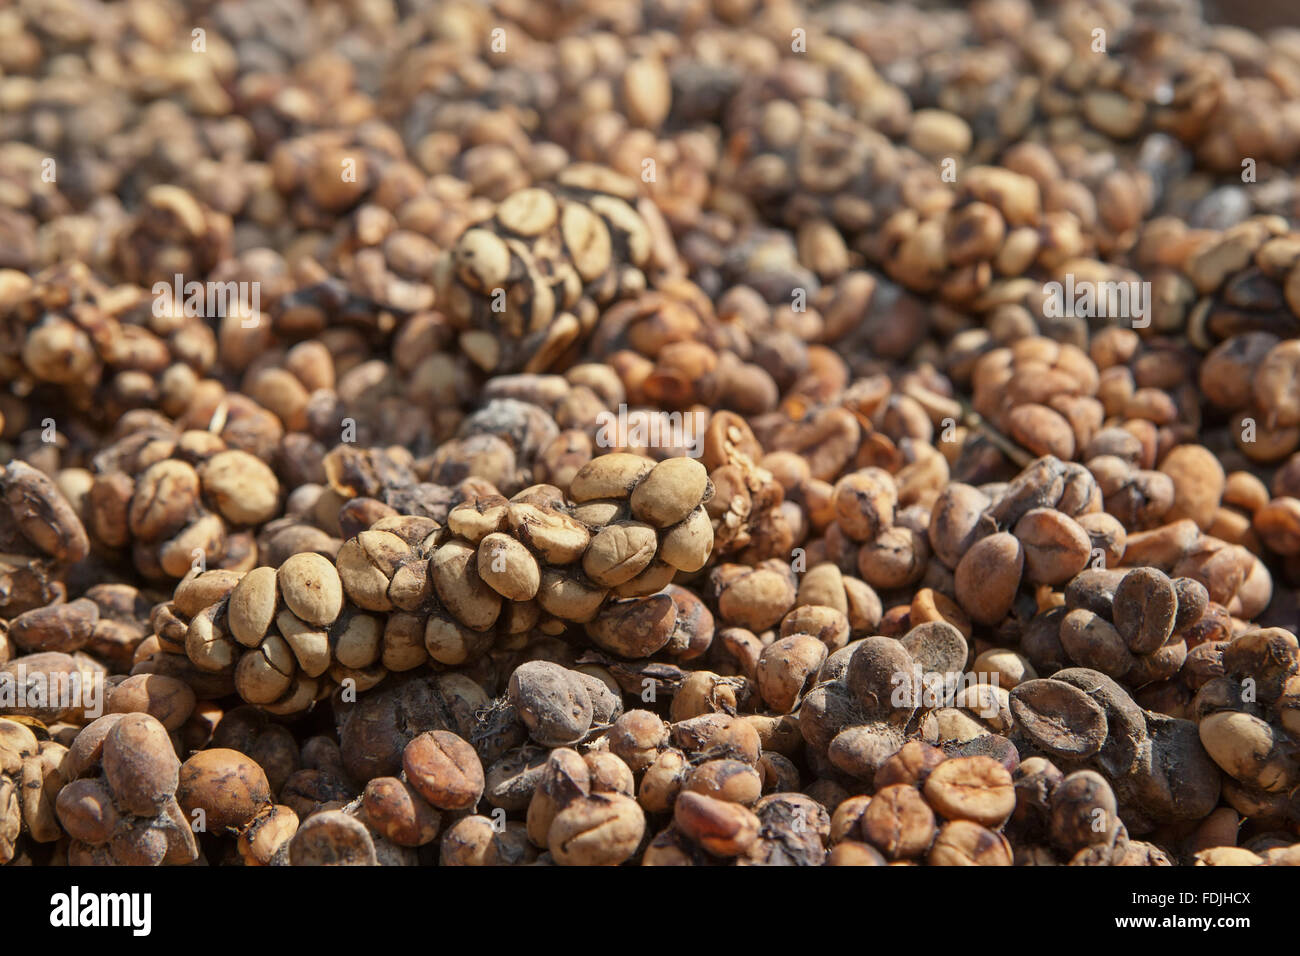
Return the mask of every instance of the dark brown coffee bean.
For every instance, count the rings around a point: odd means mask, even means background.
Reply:
[[[1105,741],[1108,729],[1104,710],[1080,689],[1069,684],[1049,679],[1037,679],[1024,682],[1011,690],[1009,696],[1010,709],[1019,729],[1027,735],[1035,745],[1052,754],[1070,758],[1082,758],[1097,753]]]
[[[1116,679],[1123,677],[1135,663],[1135,659],[1116,629],[1106,619],[1090,611],[1081,609],[1068,612],[1061,622],[1060,638],[1062,646],[1072,661],[1081,666],[1091,668]]]
[[[1125,574],[1115,591],[1113,602],[1113,618],[1115,627],[1135,654],[1149,654],[1161,647],[1173,633],[1178,607],[1178,597],[1173,582],[1157,568],[1137,568]]]
[[[1050,802],[1050,834],[1052,842],[1063,851],[1072,854],[1088,846],[1099,844],[1113,845],[1122,828],[1114,792],[1103,776],[1093,771],[1085,770],[1068,775],[1053,791]]]

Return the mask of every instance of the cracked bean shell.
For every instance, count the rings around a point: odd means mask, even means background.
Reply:
[[[539,555],[543,563],[550,565],[563,565],[573,563],[582,557],[590,540],[590,532],[576,519],[560,512],[544,509],[530,503],[511,503],[508,513],[509,526],[513,535]]]

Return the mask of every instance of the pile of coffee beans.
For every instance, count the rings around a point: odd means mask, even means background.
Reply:
[[[1300,44],[1293,28],[1263,34],[1213,23],[1198,0],[860,4],[806,0],[468,0],[315,4],[299,0],[80,0],[0,9],[0,865],[1206,866],[1300,865]]]

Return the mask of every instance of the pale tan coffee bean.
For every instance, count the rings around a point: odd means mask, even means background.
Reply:
[[[477,554],[478,573],[480,578],[501,596],[513,601],[527,601],[536,596],[540,583],[540,570],[536,560],[526,548],[511,536],[494,531],[480,541]]]
[[[299,667],[310,677],[320,677],[332,664],[329,629],[304,622],[286,609],[276,615],[275,623],[281,635],[289,646]]]
[[[208,500],[230,524],[238,526],[256,526],[274,518],[278,511],[280,487],[275,474],[269,466],[255,456],[240,450],[227,450],[212,456],[198,469],[203,489]]]
[[[510,194],[497,206],[496,219],[504,228],[521,236],[540,236],[555,226],[558,214],[558,206],[552,192],[537,188],[526,188]]]
[[[501,495],[487,495],[474,498],[460,503],[448,513],[447,525],[453,533],[475,544],[479,543],[486,535],[504,530],[507,526],[510,503]]]
[[[560,215],[560,231],[574,267],[584,282],[591,282],[597,279],[609,268],[612,258],[612,241],[609,229],[602,218],[585,205],[575,202],[564,202]]]
[[[578,471],[570,485],[569,496],[576,504],[604,498],[627,498],[639,481],[656,466],[652,459],[625,453],[610,453],[594,459]]]
[[[707,511],[702,507],[697,507],[684,519],[664,531],[658,547],[658,559],[675,568],[690,573],[704,568],[713,549],[714,535],[712,524]]]
[[[454,540],[441,545],[429,559],[430,576],[440,601],[450,614],[473,630],[485,630],[493,625],[500,614],[502,597],[479,576],[476,548],[464,542]]]
[[[596,585],[580,574],[566,573],[557,568],[543,567],[536,600],[545,612],[563,620],[582,623],[590,622],[600,609],[609,593],[608,589]]]
[[[683,520],[706,499],[708,473],[699,461],[689,458],[676,458],[660,462],[638,483],[631,495],[630,502],[634,515],[658,528],[666,528]]]
[[[492,294],[494,290],[504,287],[511,273],[511,254],[505,242],[499,237],[483,228],[475,228],[467,231],[458,239],[452,251],[453,261],[459,277],[473,290],[480,293]]]
[[[227,620],[229,632],[240,643],[247,647],[254,647],[263,639],[273,622],[279,597],[276,570],[268,567],[257,567],[243,576],[230,595]]]
[[[336,620],[343,607],[343,590],[338,571],[328,559],[316,553],[295,554],[282,564],[276,575],[280,591],[288,608],[302,620],[310,624],[327,625]]]
[[[339,550],[336,562],[339,576],[349,599],[362,609],[374,611],[389,611],[394,606],[388,594],[392,579],[401,563],[412,553],[411,546],[395,534],[388,531],[370,529],[345,542]]]
[[[618,793],[595,793],[573,800],[556,814],[547,833],[547,847],[558,865],[597,866],[616,866],[629,859],[640,845],[645,829],[645,814],[635,800]]]
[[[510,530],[517,539],[537,553],[544,563],[550,565],[560,565],[571,564],[582,557],[589,543],[591,535],[581,523],[573,518],[559,512],[546,510],[528,503],[513,503],[509,506],[508,517]]]
[[[235,685],[241,697],[252,704],[266,704],[275,701],[289,689],[296,666],[293,654],[287,642],[279,634],[269,634],[258,647],[247,651],[241,656],[235,671]]]

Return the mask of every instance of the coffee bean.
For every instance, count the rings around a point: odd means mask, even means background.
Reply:
[[[444,731],[428,731],[414,738],[406,747],[402,756],[402,766],[412,787],[435,808],[445,810],[460,810],[472,808],[482,795],[485,784],[484,772],[478,757],[471,746],[457,735]]]
[[[942,763],[931,772],[925,782],[924,791],[927,802],[949,820],[968,820],[995,828],[1001,825],[1010,815],[1015,805],[1015,795],[1010,773],[999,763],[986,756],[955,757]]]
[[[558,208],[555,198],[550,192],[541,189],[531,188],[517,191],[504,199],[497,207],[496,216],[498,222],[508,230],[523,236],[539,236],[551,229],[557,218]]]
[[[921,685],[915,662],[904,646],[894,639],[877,636],[863,640],[851,657],[845,679],[848,688],[857,704],[868,718],[907,721],[920,702]]]
[[[611,751],[622,759],[636,773],[649,767],[661,749],[667,746],[669,730],[664,721],[648,710],[630,710],[617,719],[607,734]]]
[[[510,536],[497,532],[485,536],[480,542],[477,554],[477,569],[479,578],[504,598],[516,601],[527,601],[535,596],[540,585],[540,571],[536,561],[524,546]]]
[[[955,627],[945,622],[932,622],[915,626],[898,640],[925,674],[942,675],[946,678],[961,674],[965,669],[968,653],[966,641]]]
[[[429,574],[440,600],[454,618],[472,630],[484,631],[496,621],[501,612],[501,595],[479,575],[477,550],[464,542],[454,540],[441,545],[429,559]]]
[[[889,859],[919,858],[928,850],[936,834],[935,817],[930,807],[915,787],[900,783],[881,788],[875,794],[862,817],[860,826],[862,834]]]
[[[1068,612],[1060,622],[1060,639],[1062,647],[1073,662],[1082,666],[1092,668],[1114,678],[1123,677],[1136,662],[1118,631],[1105,618],[1088,610],[1079,609]]]
[[[690,839],[715,856],[732,857],[744,853],[758,837],[760,821],[750,810],[738,804],[724,801],[685,790],[674,803],[673,817],[675,826]]]
[[[591,698],[584,684],[561,666],[545,661],[533,661],[521,665],[512,673],[509,684],[509,697],[534,740],[546,746],[565,746],[581,740],[591,727],[593,712]]]
[[[335,809],[315,814],[303,822],[289,842],[288,855],[290,864],[296,866],[378,866],[374,842],[363,823]]]
[[[329,560],[317,554],[305,553],[295,555],[282,565],[277,573],[277,580],[286,605],[298,617],[309,624],[328,625],[337,619],[343,605],[343,590],[339,574]]]
[[[1094,771],[1084,770],[1066,776],[1052,793],[1050,800],[1050,821],[1049,830],[1052,842],[1065,852],[1072,854],[1086,847],[1098,844],[1114,844],[1121,828],[1115,795],[1104,777]]]
[[[1151,568],[1139,568],[1128,572],[1118,584],[1113,601],[1114,626],[1135,654],[1148,654],[1163,646],[1173,633],[1178,606],[1178,599],[1174,584],[1159,570]]]
[[[1069,684],[1049,679],[1036,679],[1024,682],[1011,690],[1009,705],[1018,727],[1039,747],[1051,754],[1069,758],[1078,758],[1097,753],[1105,742],[1108,730],[1105,712],[1080,689]]]
[[[793,710],[819,670],[827,655],[826,645],[812,635],[798,634],[779,639],[766,647],[759,658],[757,672],[759,691],[768,705],[778,712],[787,713]]]
[[[153,817],[167,798],[175,793],[179,777],[180,765],[164,728],[156,719],[144,714],[126,714],[117,722],[103,739],[103,761],[104,773],[117,805],[127,812],[144,817]]]
[[[1009,612],[1020,584],[1025,560],[1025,551],[1016,537],[1004,532],[978,540],[962,558],[955,569],[956,595],[962,606],[975,622],[992,625],[998,622]]]
[[[1011,866],[1013,861],[1011,848],[1005,837],[971,821],[958,819],[946,823],[941,827],[927,858],[928,865],[949,866]]]
[[[1025,579],[1033,583],[1057,585],[1066,582],[1086,566],[1092,555],[1092,539],[1081,525],[1061,512],[1051,509],[1034,509],[1025,513],[1015,525],[1014,534],[1024,548]]]
[[[611,587],[626,583],[647,567],[656,554],[658,543],[654,530],[651,526],[637,522],[620,522],[603,527],[592,538],[583,557],[583,569],[591,580],[600,586]]]
[[[625,453],[613,453],[598,457],[579,470],[570,485],[569,494],[573,501],[579,504],[605,498],[627,498],[656,465],[649,459]]]
[[[645,830],[645,816],[637,802],[623,795],[605,793],[576,798],[557,813],[547,833],[547,847],[559,865],[616,866],[627,860],[637,849]]]
[[[202,810],[208,826],[214,830],[223,828],[240,829],[252,821],[257,814],[271,805],[271,793],[264,771],[248,757],[234,750],[218,748],[197,752],[181,766],[176,798],[188,818],[194,819],[198,810]]]

